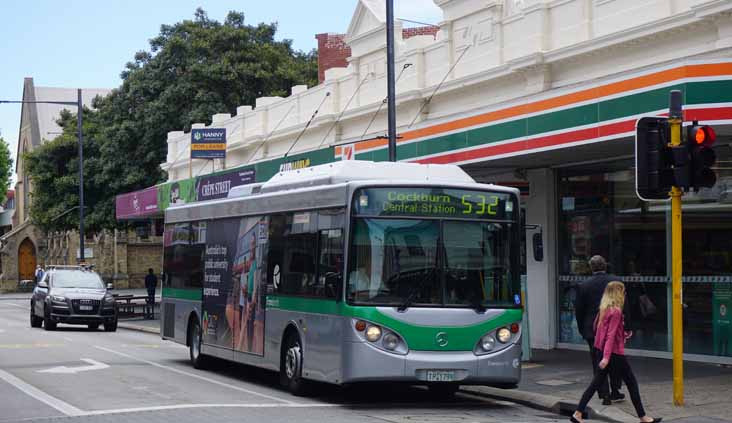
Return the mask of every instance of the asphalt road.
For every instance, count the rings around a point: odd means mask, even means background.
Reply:
[[[89,330],[85,327],[59,325],[59,330],[51,332],[30,328],[28,301],[0,300],[0,422],[35,421],[92,422],[233,422],[345,422],[353,423],[368,422],[550,422],[564,419],[514,404],[458,394],[453,400],[434,401],[423,388],[384,384],[356,386],[347,389],[323,385],[318,387],[314,396],[306,398],[292,396],[279,386],[275,373],[218,360],[210,370],[200,371],[189,366],[187,348],[161,339],[157,335],[121,329],[114,333]]]

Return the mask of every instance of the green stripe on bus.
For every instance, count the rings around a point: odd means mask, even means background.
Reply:
[[[386,327],[395,331],[404,338],[410,349],[426,351],[472,351],[482,335],[498,328],[521,320],[522,310],[518,309],[506,309],[495,317],[478,324],[456,327],[442,327],[413,325],[393,318],[378,311],[376,307],[362,306],[353,306],[332,300],[278,296],[267,296],[267,308],[275,308],[290,311],[319,314],[347,316],[366,320]],[[448,337],[448,345],[444,347],[437,346],[435,337],[438,332],[445,332]]]
[[[162,293],[163,298],[171,298],[180,299],[201,301],[202,297],[202,293],[200,288],[192,289],[166,288],[163,288]]]

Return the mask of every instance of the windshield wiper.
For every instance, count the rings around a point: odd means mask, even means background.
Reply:
[[[408,307],[409,308],[414,300],[423,288],[425,282],[435,269],[428,269],[424,271],[424,277],[420,278],[417,284],[412,286],[407,296],[401,305],[396,310],[403,313]]]

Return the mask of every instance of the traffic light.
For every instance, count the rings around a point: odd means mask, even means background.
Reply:
[[[697,190],[700,188],[710,188],[714,186],[716,182],[716,174],[711,168],[716,162],[716,154],[712,147],[716,139],[716,134],[712,127],[708,126],[700,126],[695,120],[691,125],[687,127],[687,133],[686,142],[689,153],[689,187],[693,188]]]
[[[668,145],[670,138],[670,132],[667,118],[661,117],[643,117],[636,122],[636,167],[636,190],[639,197],[644,200],[662,200],[667,199],[674,178],[671,151]]]

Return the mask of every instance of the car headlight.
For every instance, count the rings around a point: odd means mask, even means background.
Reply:
[[[383,342],[383,346],[388,350],[392,351],[396,349],[399,343],[399,338],[395,335],[391,333],[386,333],[388,334],[384,335]]]
[[[116,301],[115,300],[113,296],[105,296],[104,299],[104,303],[107,304],[112,304]]]
[[[382,334],[381,329],[377,326],[369,326],[366,330],[366,331],[365,335],[367,340],[371,342],[375,342],[379,340]]]
[[[51,301],[64,303],[66,302],[66,298],[62,296],[52,295],[50,297]]]
[[[505,328],[502,328],[497,331],[497,338],[500,342],[505,344],[509,341],[511,337],[511,333],[509,329]]]
[[[482,337],[481,342],[481,348],[485,351],[487,352],[492,351],[495,345],[495,338],[491,335],[486,335]]]

